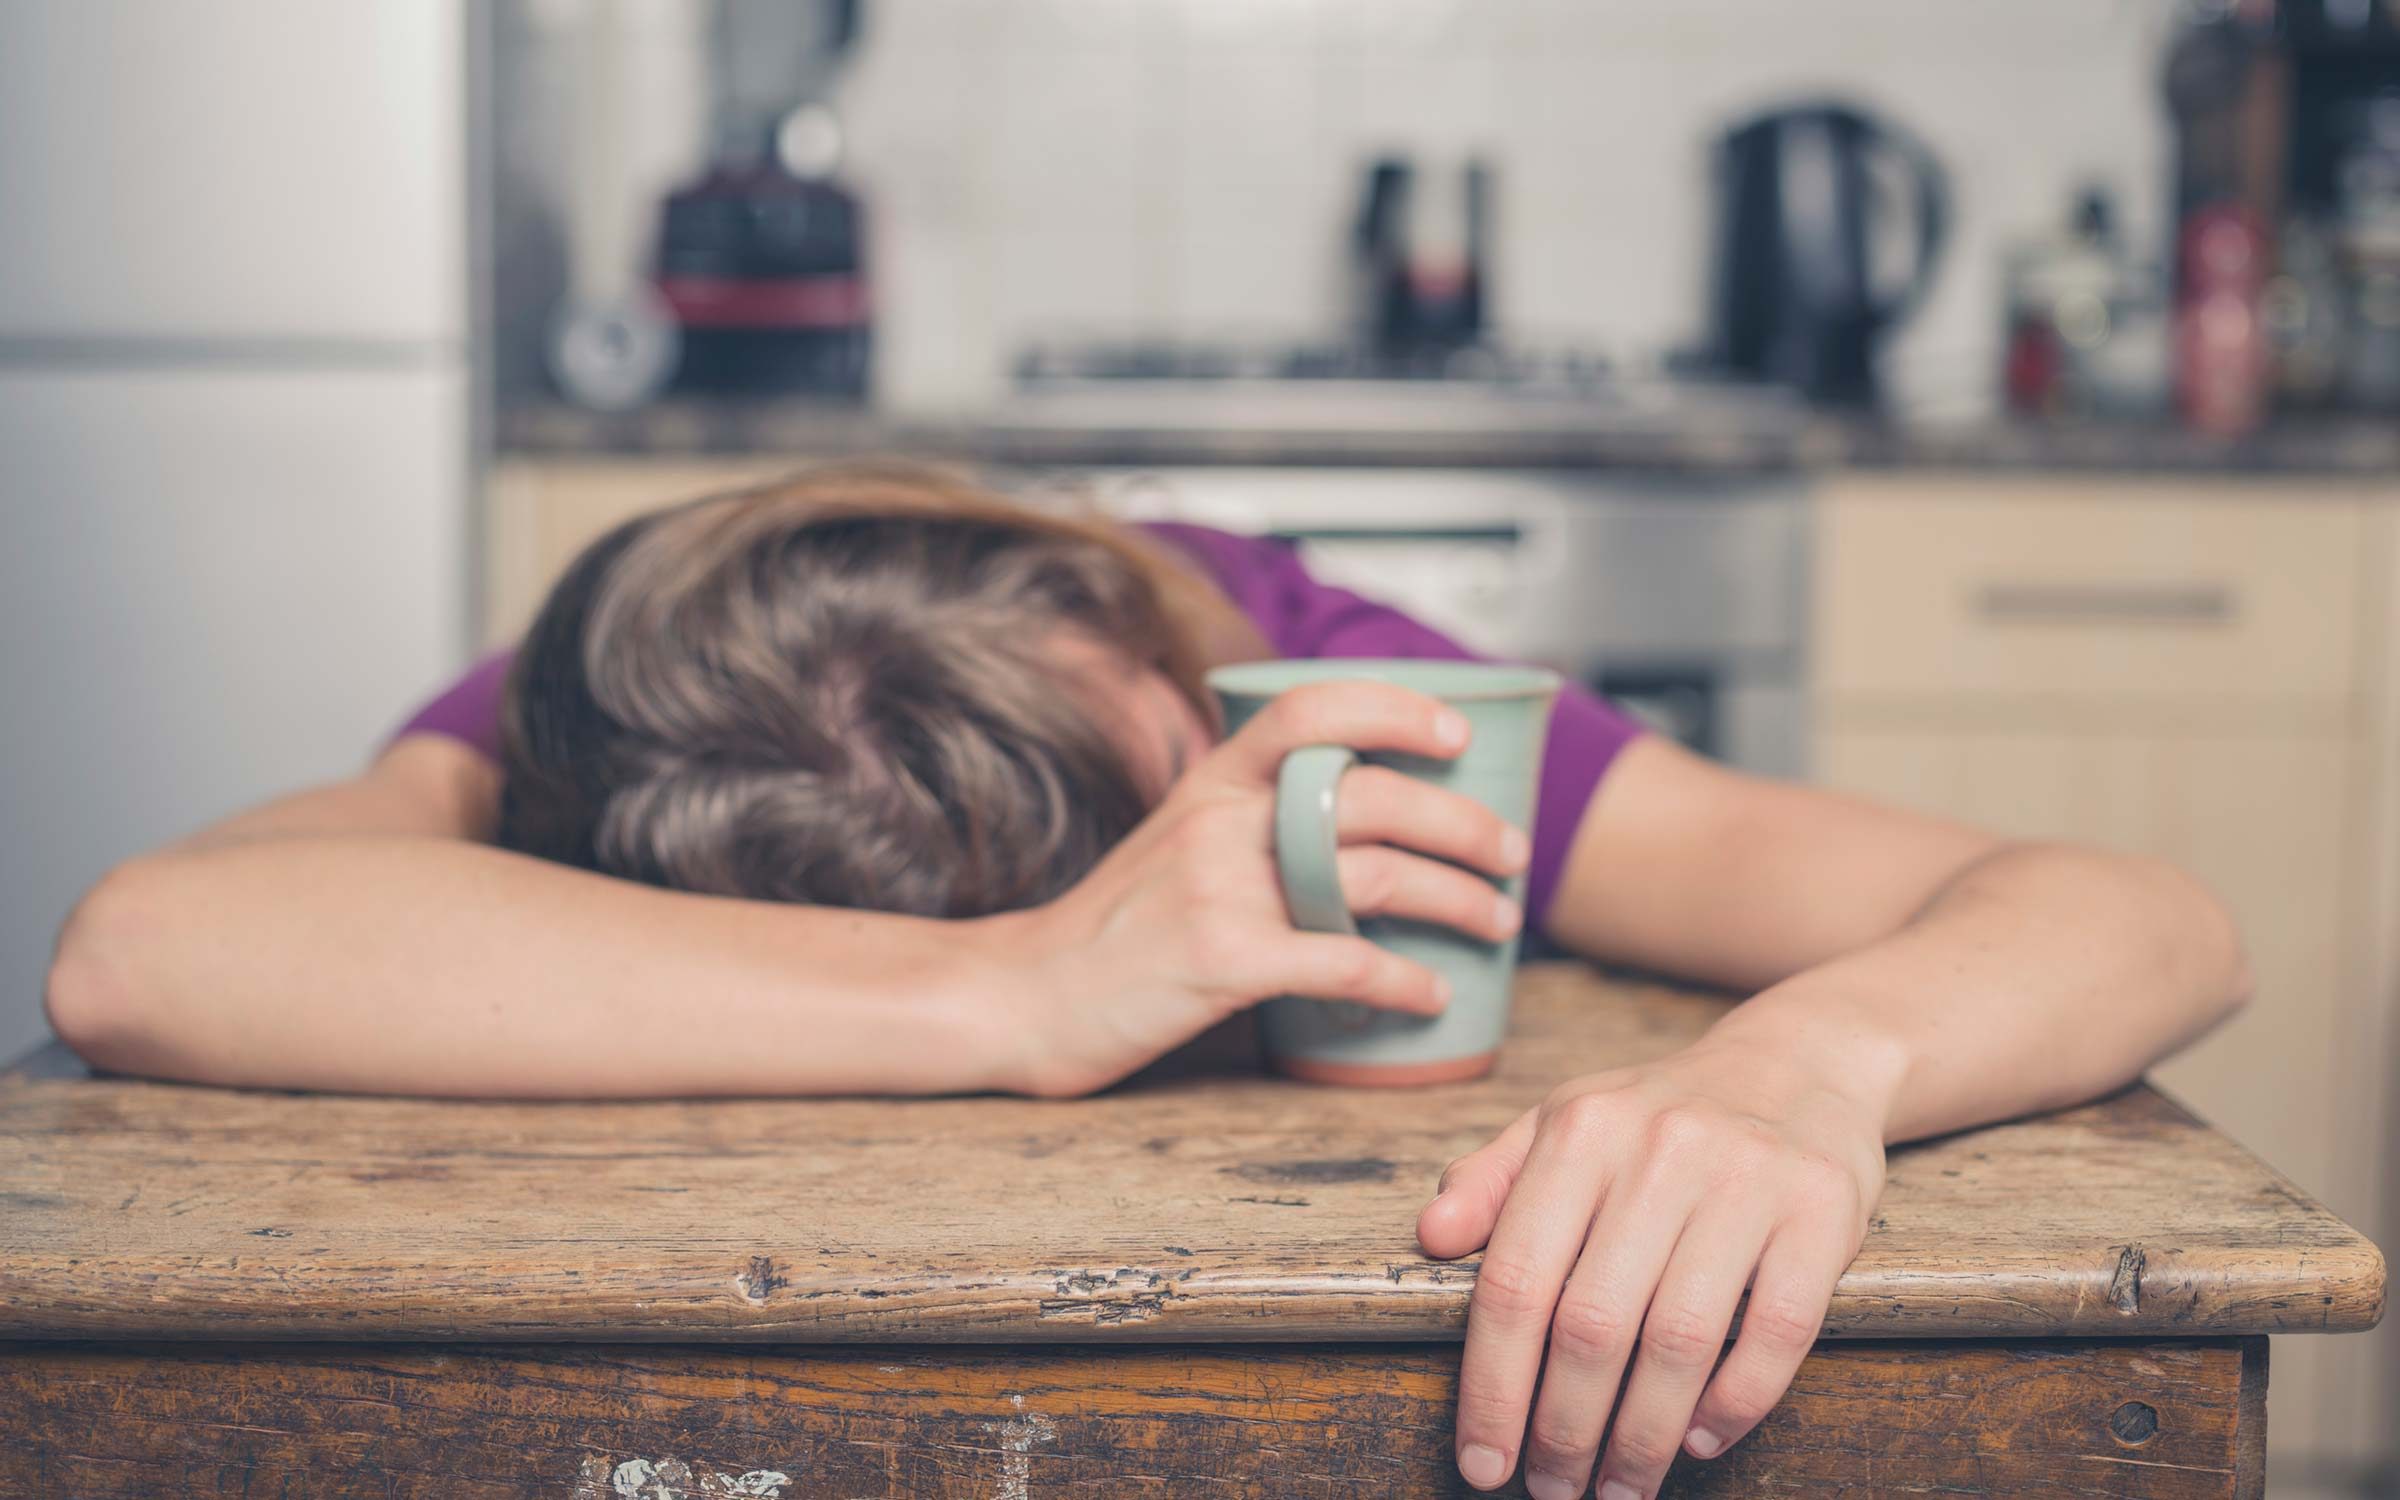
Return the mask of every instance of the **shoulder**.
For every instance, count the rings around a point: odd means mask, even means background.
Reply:
[[[1194,522],[1159,520],[1133,522],[1134,531],[1165,541],[1209,568],[1239,568],[1293,555],[1290,544],[1277,538],[1227,530]]]
[[[1286,567],[1298,567],[1287,546],[1272,540],[1179,522],[1140,522],[1127,528],[1134,539],[1158,561],[1158,578],[1169,611],[1196,637],[1204,658],[1211,662],[1251,660],[1286,653],[1273,624],[1284,613],[1278,601],[1291,585],[1277,573],[1279,556]]]
[[[424,817],[420,831],[480,841],[491,839],[498,828],[503,778],[497,761],[454,737],[436,733],[406,733],[392,741],[363,774],[362,781]]]
[[[500,728],[502,704],[516,652],[512,649],[494,652],[477,661],[462,675],[413,711],[390,738],[393,745],[412,737],[440,737],[462,745],[496,764],[500,757]]]
[[[1160,543],[1179,560],[1199,568],[1223,593],[1246,606],[1269,590],[1310,581],[1294,548],[1283,539],[1235,532],[1187,522],[1150,521],[1135,524],[1133,531]]]
[[[1274,655],[1290,658],[1351,655],[1415,655],[1418,651],[1342,649],[1341,636],[1370,621],[1416,624],[1391,604],[1366,598],[1315,577],[1294,545],[1283,538],[1239,533],[1195,524],[1152,522],[1138,528],[1203,570],[1219,592],[1247,617]]]

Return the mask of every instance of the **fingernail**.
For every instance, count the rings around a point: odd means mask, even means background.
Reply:
[[[1469,1444],[1459,1454],[1460,1473],[1469,1483],[1480,1488],[1494,1488],[1506,1480],[1509,1470],[1508,1459],[1498,1450],[1482,1444]]]
[[[1686,1434],[1685,1447],[1698,1458],[1707,1459],[1715,1457],[1723,1448],[1723,1442],[1718,1436],[1700,1427],[1694,1427]]]
[[[1512,871],[1522,867],[1529,861],[1531,848],[1527,834],[1512,826],[1504,828],[1501,844],[1502,861]]]
[[[1642,1492],[1633,1486],[1621,1480],[1612,1479],[1603,1483],[1599,1490],[1599,1500],[1643,1500]]]
[[[1444,709],[1436,719],[1434,728],[1437,742],[1446,747],[1454,748],[1463,747],[1470,737],[1470,726],[1464,716],[1454,710]]]
[[[1527,1493],[1535,1500],[1575,1500],[1583,1488],[1580,1484],[1543,1471],[1528,1469],[1524,1482]]]
[[[1435,1000],[1438,1006],[1446,1009],[1453,999],[1453,983],[1446,975],[1436,973],[1433,987]]]
[[[1504,937],[1515,932],[1521,921],[1521,910],[1517,902],[1503,895],[1495,897],[1493,905],[1493,921]]]

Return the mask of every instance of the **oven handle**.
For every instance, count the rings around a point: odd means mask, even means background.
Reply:
[[[1528,583],[1553,577],[1568,564],[1569,556],[1563,543],[1565,528],[1562,518],[1534,513],[1510,520],[1388,526],[1333,524],[1271,526],[1264,534],[1289,543],[1319,542],[1336,544],[1346,542],[1459,544],[1499,544],[1509,549],[1511,565]]]
[[[1384,527],[1333,525],[1273,527],[1267,534],[1275,539],[1292,543],[1361,541],[1376,542],[1504,542],[1514,547],[1523,545],[1525,528],[1515,523],[1502,524],[1465,524],[1453,526]]]

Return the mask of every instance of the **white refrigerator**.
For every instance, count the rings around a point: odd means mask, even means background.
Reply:
[[[38,994],[54,932],[76,895],[115,861],[273,792],[354,770],[410,702],[460,665],[469,645],[471,466],[468,0],[231,0],[195,7],[136,0],[0,0],[0,650],[0,1055],[14,1055],[43,1035]]]

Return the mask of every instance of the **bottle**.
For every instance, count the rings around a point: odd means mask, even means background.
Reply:
[[[2238,438],[2255,430],[2265,415],[2266,349],[2259,302],[2266,278],[2264,233],[2255,216],[2239,203],[2219,202],[2186,213],[2180,238],[2175,329],[2177,403],[2183,419],[2192,429],[2222,438]]]

